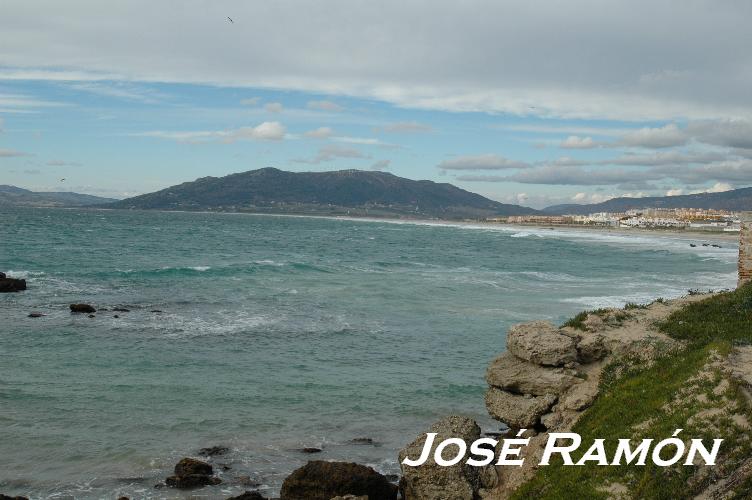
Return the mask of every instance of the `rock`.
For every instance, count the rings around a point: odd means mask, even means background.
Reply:
[[[151,310],[150,312],[155,313],[160,313],[164,312],[162,310],[154,309],[155,310]]]
[[[90,314],[89,313],[88,318],[94,318],[97,317],[93,314]]]
[[[351,444],[366,445],[373,445],[375,441],[371,438],[363,437],[361,438],[355,438],[350,441]]]
[[[367,495],[363,496],[347,495],[343,495],[345,496],[340,496],[334,497],[330,500],[369,500],[369,498]]]
[[[191,489],[203,487],[203,486],[216,485],[221,483],[220,479],[212,476],[197,474],[191,474],[193,475],[177,476],[171,476],[165,479],[165,483],[171,487],[181,489]]]
[[[118,307],[111,309],[115,312],[130,312],[130,310],[126,308]]]
[[[207,456],[207,457],[223,455],[230,451],[228,447],[220,446],[213,446],[211,447],[203,448],[199,450],[198,454],[201,456]]]
[[[45,315],[45,314],[37,312],[32,312],[28,314],[29,319],[30,318],[35,318],[44,317]]]
[[[10,496],[2,494],[0,494],[0,500],[30,500],[26,497],[20,496]]]
[[[563,409],[568,410],[581,411],[590,406],[594,401],[598,394],[598,386],[594,384],[582,384],[573,388],[560,404]]]
[[[121,496],[123,497],[120,497],[116,500],[130,500],[129,497]]]
[[[577,345],[578,357],[581,363],[591,363],[605,358],[610,352],[607,346],[606,347],[604,336],[601,334],[584,335]]]
[[[321,453],[323,450],[319,448],[313,447],[305,447],[298,450],[302,453],[309,454]]]
[[[540,423],[549,431],[554,430],[562,423],[563,419],[561,414],[557,412],[553,412],[543,415],[540,419]]]
[[[196,488],[209,485],[216,485],[221,483],[220,479],[212,476],[213,470],[211,465],[202,461],[190,458],[182,458],[174,468],[174,475],[167,478],[164,482],[169,486],[181,489],[187,489]]]
[[[334,497],[344,495],[367,495],[370,500],[397,500],[397,487],[389,482],[385,477],[369,467],[355,463],[343,462],[309,461],[306,465],[295,470],[283,483],[280,493],[281,500],[329,500]]]
[[[551,323],[546,321],[533,321],[512,326],[507,333],[507,347],[508,351],[519,358],[539,365],[560,366],[577,360],[577,353],[574,339],[564,334]]]
[[[117,315],[112,316],[115,318],[119,318],[120,316],[116,314]]]
[[[4,272],[0,272],[0,279],[3,279],[7,277],[5,273]]]
[[[538,423],[541,416],[548,412],[557,399],[555,395],[551,394],[537,397],[517,395],[492,387],[486,392],[485,401],[488,412],[494,418],[516,429],[531,428]]]
[[[589,314],[583,322],[584,330],[590,332],[596,332],[604,330],[606,326],[604,319],[598,314]]]
[[[235,478],[234,482],[240,485],[251,487],[256,487],[261,486],[261,483],[252,479],[250,476],[239,476]]]
[[[267,500],[258,492],[245,491],[245,492],[239,495],[227,498],[227,500]]]
[[[490,386],[497,387],[518,394],[529,394],[540,396],[547,394],[560,394],[580,380],[559,368],[543,367],[523,360],[509,353],[504,353],[495,359],[490,365],[486,373],[486,380]]]
[[[401,463],[407,457],[415,459],[422,453],[427,435],[423,433],[398,454],[402,472],[400,483],[400,490],[405,500],[474,500],[482,488],[491,488],[496,484],[483,484],[483,469],[489,468],[495,479],[495,470],[493,465],[483,468],[466,465],[466,458],[455,465],[446,467],[437,465],[433,458],[433,452],[438,443],[449,438],[459,438],[466,442],[469,451],[470,444],[480,438],[480,429],[476,422],[470,418],[458,416],[449,416],[438,421],[427,431],[437,433],[432,450],[427,461],[419,467],[412,467]],[[457,446],[449,446],[443,456],[448,459],[451,453],[456,454]]]
[[[8,278],[4,276],[0,278],[0,293],[11,293],[23,291],[27,289],[26,280],[24,279],[20,279]]]
[[[95,313],[96,309],[92,306],[88,304],[82,303],[77,304],[70,304],[70,309],[72,313]]]

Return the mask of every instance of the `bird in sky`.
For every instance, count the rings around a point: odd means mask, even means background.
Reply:
[[[234,23],[233,19],[228,16],[227,19],[228,19],[230,23],[234,24]]]

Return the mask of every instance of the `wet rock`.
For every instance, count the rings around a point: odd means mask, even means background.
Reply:
[[[153,309],[155,310],[151,310],[150,312],[155,313],[161,313],[164,311],[157,309]]]
[[[224,455],[230,451],[228,447],[220,446],[211,446],[213,447],[208,447],[200,449],[198,453],[201,456],[206,456],[208,457]]]
[[[32,312],[28,314],[29,319],[30,318],[37,318],[46,316],[45,314],[37,312]]]
[[[309,454],[321,453],[323,450],[319,448],[313,447],[305,447],[298,450],[302,453]]]
[[[234,479],[235,483],[243,486],[252,487],[256,487],[261,486],[261,483],[252,479],[250,476],[239,476]]]
[[[246,491],[239,495],[227,498],[227,500],[266,500],[266,497],[263,497],[259,492],[255,491],[251,492],[252,491]]]
[[[553,393],[560,394],[577,382],[577,378],[567,373],[564,369],[544,367],[525,361],[509,353],[504,353],[492,362],[486,372],[486,380],[490,386],[497,387],[518,394],[529,394],[540,396]]]
[[[118,307],[111,309],[115,312],[130,312],[130,310],[126,308]]]
[[[360,438],[355,438],[350,441],[350,443],[354,444],[363,445],[373,445],[375,441],[371,438],[363,437]]]
[[[508,351],[519,358],[539,365],[560,366],[577,360],[577,353],[574,339],[564,334],[551,323],[547,321],[533,321],[512,326],[507,333],[507,347]]]
[[[492,417],[516,429],[531,428],[538,423],[541,416],[548,412],[557,399],[555,395],[551,394],[536,397],[528,395],[517,395],[492,387],[486,392],[485,401],[487,409]]]
[[[116,500],[130,500],[129,497],[121,496],[123,497],[120,497]]]
[[[72,313],[86,313],[88,314],[96,312],[96,309],[92,306],[88,304],[82,303],[77,304],[70,304],[70,309]]]
[[[120,316],[116,314],[117,315],[112,316],[115,318],[119,318]]]
[[[283,483],[280,493],[281,500],[329,500],[334,497],[344,495],[367,495],[370,500],[395,500],[397,496],[397,487],[389,482],[385,477],[369,467],[354,463],[342,462],[310,461],[304,466],[295,470]]]
[[[94,318],[97,317],[93,314],[90,314],[89,313],[88,318]]]
[[[435,423],[427,432],[436,432],[436,436],[433,448],[426,462],[418,467],[412,467],[402,463],[406,457],[414,459],[420,456],[425,444],[426,434],[422,434],[398,454],[403,476],[400,480],[400,488],[403,498],[410,500],[434,499],[439,500],[474,500],[482,489],[494,488],[495,482],[490,479],[496,477],[493,465],[483,468],[466,465],[466,458],[455,465],[446,467],[437,465],[433,458],[436,446],[445,439],[459,438],[466,442],[469,451],[470,443],[480,438],[480,429],[476,422],[470,418],[458,416],[448,416]],[[457,446],[446,448],[443,457],[447,459],[456,456]],[[485,475],[481,469],[491,469],[491,476]]]
[[[30,500],[26,497],[20,496],[7,496],[9,495],[0,494],[0,500]]]
[[[7,277],[5,273],[1,272],[0,273],[0,279],[3,279]]]
[[[203,486],[220,484],[221,480],[213,476],[213,469],[211,465],[202,461],[190,458],[183,458],[174,468],[174,475],[167,478],[164,482],[169,486],[181,489],[189,489],[203,487]]]
[[[24,279],[19,279],[9,278],[2,276],[4,277],[0,277],[0,293],[11,293],[23,291],[27,289],[26,280]]]

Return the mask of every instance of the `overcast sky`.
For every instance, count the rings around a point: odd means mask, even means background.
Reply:
[[[116,2],[4,0],[0,6],[0,182],[38,190],[69,190],[122,198],[200,177],[273,166],[289,170],[377,169],[412,178],[449,182],[499,200],[539,207],[554,203],[593,202],[613,197],[716,191],[752,185],[752,2],[745,0],[516,1],[231,1],[201,0]]]

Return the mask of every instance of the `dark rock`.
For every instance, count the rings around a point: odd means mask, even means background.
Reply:
[[[367,445],[373,445],[375,441],[371,438],[363,437],[361,438],[355,438],[350,441],[352,444]]]
[[[0,500],[30,500],[26,497],[20,496],[9,496],[2,494],[0,494]]]
[[[388,474],[385,476],[390,482],[395,483],[396,483],[400,480],[400,476],[397,474]]]
[[[119,318],[120,316],[116,314],[117,315],[112,316],[115,318]]]
[[[283,483],[280,494],[281,500],[328,500],[336,496],[351,494],[356,495],[367,495],[370,500],[395,500],[397,496],[397,486],[390,483],[385,477],[369,467],[355,463],[343,462],[310,461],[304,466],[294,471]]]
[[[184,458],[175,465],[174,472],[175,476],[200,475],[213,475],[213,469],[211,465],[202,461],[190,458]]]
[[[45,314],[37,312],[31,312],[33,313],[29,313],[28,316],[30,318],[37,318],[45,316]]]
[[[162,310],[154,309],[155,310],[151,310],[150,312],[155,313],[160,313],[164,312]]]
[[[3,279],[7,277],[5,273],[1,272],[0,273],[0,279]]]
[[[24,291],[27,287],[25,279],[16,279],[12,278],[2,277],[0,280],[0,293],[10,293]]]
[[[94,318],[97,317],[93,314],[90,314],[89,313],[88,318]]]
[[[70,304],[70,309],[72,313],[95,313],[96,309],[92,306],[88,304],[82,303],[77,304]]]
[[[171,476],[165,479],[165,483],[171,487],[181,489],[190,489],[204,487],[202,486],[216,485],[221,483],[220,479],[212,476],[200,474],[189,474],[191,475],[179,476]]]
[[[223,455],[230,451],[228,447],[220,446],[209,447],[200,449],[198,453],[201,456],[209,456],[207,457]]]
[[[121,497],[120,497],[116,500],[131,500],[127,497],[123,496]]]
[[[130,310],[126,308],[118,307],[111,309],[115,312],[130,312]]]
[[[230,497],[226,500],[267,500],[258,492],[245,491],[245,492],[241,494],[236,496]]]
[[[298,450],[301,452],[307,454],[321,453],[323,450],[319,448],[313,447],[305,447]]]
[[[245,486],[250,487],[256,487],[261,486],[261,483],[252,479],[250,476],[238,476],[234,479],[234,483]]]

